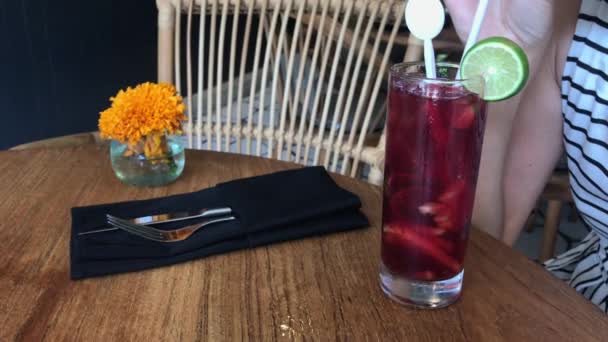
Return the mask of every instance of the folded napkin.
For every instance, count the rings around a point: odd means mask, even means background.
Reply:
[[[70,246],[71,278],[76,279],[148,269],[182,262],[211,255],[284,241],[366,227],[369,222],[359,210],[361,203],[357,196],[337,186],[322,167],[309,167],[228,182],[196,192],[155,199],[72,208],[72,229]],[[147,240],[120,230],[79,236],[78,232],[84,232],[106,225],[106,214],[127,218],[224,206],[231,207],[237,220],[213,224],[203,228],[182,242],[166,243]],[[174,229],[185,223],[166,223],[158,228]]]

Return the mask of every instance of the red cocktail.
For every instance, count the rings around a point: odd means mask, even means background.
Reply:
[[[435,307],[448,305],[459,297],[462,279],[463,264],[471,218],[486,117],[486,104],[481,98],[482,80],[454,80],[457,70],[455,66],[444,64],[438,65],[438,79],[427,79],[424,75],[424,66],[419,64],[400,64],[391,69],[387,126],[384,186],[381,281],[384,292],[398,301],[422,306]]]

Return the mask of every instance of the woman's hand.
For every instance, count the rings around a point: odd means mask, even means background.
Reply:
[[[555,0],[490,0],[480,35],[480,39],[491,36],[504,36],[520,44],[528,54],[541,55],[549,40],[553,29],[554,7]],[[467,39],[479,0],[445,0],[450,15],[460,38],[463,42]]]
[[[513,201],[511,197],[505,199],[504,182],[506,165],[505,161],[512,133],[511,127],[522,98],[521,94],[510,99],[490,104],[486,128],[477,188],[473,224],[480,227],[499,239],[503,237],[503,230],[506,216],[517,216],[521,213],[528,214],[530,208],[518,211],[507,205],[505,212],[505,201]],[[571,1],[545,0],[490,0],[479,38],[481,39],[491,36],[503,36],[515,41],[526,51],[530,64],[530,79],[535,81],[537,73],[552,69],[547,66],[541,71],[542,62],[546,59],[553,65],[555,61],[554,45],[554,29],[557,25],[554,21],[557,17],[558,10]],[[466,41],[479,0],[445,0],[449,12],[457,32],[462,41]],[[552,97],[557,87],[555,81],[550,82],[552,73],[545,76],[540,84],[536,81],[534,87],[543,90],[536,93],[547,94],[545,89],[550,89]],[[555,110],[555,100],[559,108],[559,97],[543,99],[543,103],[549,103],[551,107],[538,106],[539,110]],[[529,116],[529,113],[521,113],[522,116]],[[535,194],[529,193],[530,199]],[[552,144],[554,139],[548,139]]]

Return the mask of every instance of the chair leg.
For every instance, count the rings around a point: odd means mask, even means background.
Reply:
[[[531,212],[525,224],[524,229],[528,233],[533,231],[535,227],[535,225],[538,209],[539,206],[538,203],[537,204]]]
[[[578,218],[578,213],[574,203],[569,203],[568,207],[569,207],[570,211],[569,209],[568,221],[572,223],[577,222]]]
[[[556,200],[549,200],[548,203],[545,219],[541,253],[540,257],[540,261],[543,262],[553,257],[555,250],[555,246],[560,219],[560,213],[563,202]]]
[[[157,0],[158,12],[158,58],[157,73],[159,82],[173,83],[173,66],[174,44],[175,8],[169,0]]]

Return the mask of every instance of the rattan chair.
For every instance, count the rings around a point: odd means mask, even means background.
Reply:
[[[188,147],[248,154],[312,165],[323,165],[329,170],[352,176],[360,176],[363,169],[369,182],[379,184],[382,178],[385,102],[386,80],[390,64],[396,61],[421,59],[420,43],[403,32],[403,15],[404,1],[369,0],[157,0],[158,14],[158,81],[174,83],[186,100],[188,120],[185,129]],[[460,47],[457,42],[438,45],[448,48]],[[407,48],[396,49],[396,44],[407,44]]]
[[[568,173],[563,171],[555,171],[549,180],[545,188],[540,197],[540,199],[547,202],[547,209],[545,215],[543,226],[543,236],[539,261],[543,262],[555,256],[555,249],[561,217],[561,211],[564,205],[573,204],[573,198],[571,193]]]

